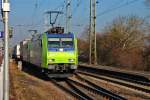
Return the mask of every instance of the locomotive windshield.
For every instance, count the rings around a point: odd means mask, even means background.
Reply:
[[[62,47],[69,47],[67,48],[73,47],[73,39],[71,38],[61,38],[61,43]]]
[[[48,41],[48,48],[73,48],[73,38],[49,38]]]
[[[49,38],[48,41],[48,47],[51,48],[55,48],[60,47],[60,42],[59,38]]]

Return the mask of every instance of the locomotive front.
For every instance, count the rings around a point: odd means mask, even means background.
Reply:
[[[45,44],[42,45],[45,46],[47,53],[45,53],[43,53],[43,57],[45,58],[46,57],[47,59],[45,61],[43,60],[45,62],[45,66],[46,66],[48,70],[47,71],[52,75],[50,76],[54,76],[51,74],[54,74],[58,76],[61,75],[63,77],[65,75],[70,75],[74,73],[74,72],[77,68],[78,59],[77,52],[78,52],[77,49],[77,40],[74,34],[73,33],[63,34],[50,34],[46,33],[45,38]],[[45,54],[45,57],[44,56],[44,54]],[[43,44],[44,42],[43,40]],[[44,65],[44,63],[42,64]]]

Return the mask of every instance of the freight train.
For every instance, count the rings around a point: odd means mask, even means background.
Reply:
[[[32,64],[36,66],[46,73],[51,77],[60,77],[64,78],[73,75],[73,74],[77,68],[78,61],[78,57],[77,40],[75,34],[71,33],[64,33],[63,30],[64,32],[63,28],[57,27],[55,27],[42,34],[37,34],[39,35],[34,36],[30,39],[20,42],[20,60],[24,62],[26,62]],[[13,55],[18,55],[16,54],[18,53],[14,52]],[[15,50],[13,51],[18,51],[18,47],[17,50]]]

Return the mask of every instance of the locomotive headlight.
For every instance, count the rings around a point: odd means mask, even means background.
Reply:
[[[74,62],[74,59],[69,59],[69,62]]]
[[[49,59],[48,62],[54,62],[56,60],[54,59]]]

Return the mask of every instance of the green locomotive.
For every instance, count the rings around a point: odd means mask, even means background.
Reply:
[[[64,78],[69,76],[73,74],[77,68],[78,61],[78,57],[77,40],[75,34],[71,33],[66,33],[68,34],[62,33],[64,32],[59,30],[61,29],[56,28],[51,30],[50,30],[42,34],[39,34],[33,37],[32,39],[23,41],[20,44],[20,56],[22,61],[35,65],[40,68],[51,77],[60,77]]]

